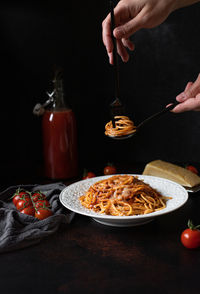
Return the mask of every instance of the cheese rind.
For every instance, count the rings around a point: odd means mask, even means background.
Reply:
[[[171,163],[160,160],[154,160],[146,165],[144,171],[143,170],[143,175],[148,175],[155,176],[168,179],[178,183],[181,185],[188,187],[193,187],[200,184],[200,177],[194,173],[187,169]]]

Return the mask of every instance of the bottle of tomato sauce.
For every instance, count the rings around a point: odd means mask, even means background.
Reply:
[[[78,175],[77,141],[77,133],[76,122],[74,113],[70,107],[66,105],[64,94],[64,91],[62,74],[63,73],[57,72],[53,81],[54,87],[51,98],[52,100],[51,106],[45,109],[42,119],[42,130],[43,144],[44,166],[44,170],[46,178],[57,179],[67,179],[75,177]]]

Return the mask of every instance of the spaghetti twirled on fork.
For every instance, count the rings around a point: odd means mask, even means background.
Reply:
[[[171,199],[171,197],[162,196],[159,192],[152,188],[149,184],[145,183],[141,180],[134,176],[128,175],[115,175],[103,180],[97,182],[92,185],[84,195],[80,197],[81,204],[85,207],[93,210],[98,213],[103,213],[108,215],[119,216],[129,216],[134,215],[147,214],[165,208],[167,199]]]
[[[131,134],[135,132],[136,131],[136,127],[133,122],[133,121],[130,120],[129,117],[125,116],[115,116],[114,119],[116,120],[115,123],[115,127],[113,127],[113,125],[112,121],[109,121],[105,126],[105,135],[114,137],[117,136],[123,136]]]

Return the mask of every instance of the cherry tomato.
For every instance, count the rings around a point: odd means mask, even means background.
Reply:
[[[34,216],[35,214],[35,210],[33,206],[29,206],[31,207],[27,207],[20,211],[20,212],[25,214]]]
[[[104,175],[109,175],[116,174],[117,171],[115,166],[111,164],[108,164],[104,169]]]
[[[27,195],[25,199],[21,199],[17,201],[16,206],[16,208],[20,211],[24,209],[25,208],[33,206],[32,202],[29,196],[27,198]]]
[[[46,199],[46,196],[41,192],[34,192],[31,196],[33,202],[37,202],[38,200],[42,200]]]
[[[49,209],[40,208],[38,209],[37,209],[35,213],[35,217],[41,220],[45,219],[53,214],[51,210]]]
[[[189,220],[188,223],[188,228],[184,230],[181,234],[181,243],[187,248],[191,249],[198,248],[200,245],[200,230],[198,229],[200,226],[194,226],[191,220]]]
[[[37,200],[39,201],[35,202],[35,208],[49,208],[50,206],[50,204],[48,200]]]
[[[191,165],[187,165],[189,166],[186,166],[186,170],[187,169],[196,174],[198,174],[198,170],[196,169],[197,168]]]
[[[17,201],[21,199],[19,194],[16,194],[13,198],[12,200],[15,206],[16,206],[16,203],[19,202]]]
[[[84,174],[83,179],[85,179],[92,178],[96,176],[93,172],[86,172],[88,173]]]
[[[27,196],[29,197],[28,193],[25,191],[18,192],[18,190],[13,196],[12,200],[15,206],[17,205],[15,204],[19,201],[18,200],[22,199]]]

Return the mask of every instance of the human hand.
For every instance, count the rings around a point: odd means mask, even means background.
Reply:
[[[200,74],[199,74],[195,82],[188,82],[186,86],[184,91],[177,96],[176,99],[176,100],[181,103],[175,107],[171,112],[178,113],[189,111],[200,111]]]
[[[127,49],[134,50],[134,45],[129,39],[134,33],[140,29],[145,28],[152,28],[157,26],[161,24],[175,8],[176,0],[121,0],[117,5],[114,10],[115,20],[115,28],[113,32],[114,36],[117,40],[117,50],[123,61],[127,63],[129,56]],[[109,13],[102,24],[102,34],[103,42],[106,48],[110,63],[113,64],[113,44],[111,36],[111,19]]]

